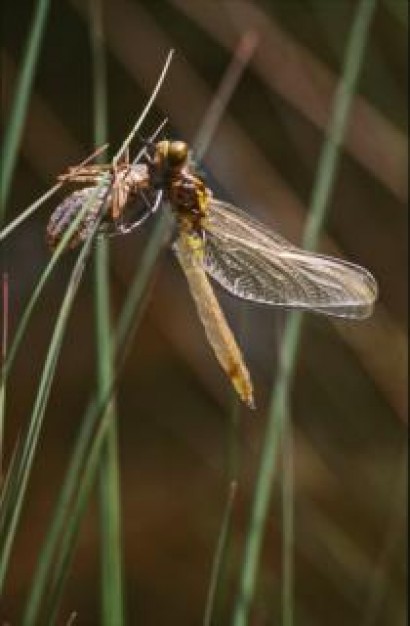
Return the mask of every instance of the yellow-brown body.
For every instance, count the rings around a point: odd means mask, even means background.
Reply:
[[[253,390],[250,376],[237,343],[217,300],[204,268],[203,262],[205,250],[204,229],[209,209],[210,192],[199,177],[191,172],[188,163],[188,153],[186,145],[181,142],[162,142],[157,153],[157,164],[162,168],[167,196],[176,218],[178,226],[178,236],[174,244],[176,255],[187,280],[200,318],[209,342],[220,364],[230,379],[235,389],[243,401],[250,407],[254,408]]]

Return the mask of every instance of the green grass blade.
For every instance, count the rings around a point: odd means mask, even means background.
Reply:
[[[84,205],[79,213],[62,238],[48,264],[42,274],[30,299],[26,306],[18,326],[12,343],[6,359],[2,367],[0,393],[1,395],[5,395],[6,384],[8,375],[13,362],[23,338],[31,316],[42,292],[58,261],[65,250],[72,235],[83,217],[95,201],[98,193],[105,183],[105,181],[101,181],[95,192]],[[17,474],[21,473],[17,468],[22,466],[22,447],[17,454],[15,458],[15,468],[13,471],[13,478],[7,491],[7,502],[16,502],[18,487],[20,483]],[[0,515],[0,546],[2,546],[1,538],[5,527],[7,515],[10,510],[9,506],[2,508]],[[20,443],[23,447],[23,438]]]
[[[120,483],[118,455],[117,427],[115,405],[111,399],[106,410],[108,422],[103,449],[101,453],[100,482],[101,555],[102,565],[102,608],[101,623],[107,625],[123,623],[123,596],[122,573],[121,526]]]
[[[288,398],[300,334],[302,317],[300,313],[295,313],[289,316],[281,349],[279,370],[272,394],[267,427],[264,440],[252,507],[250,523],[246,539],[243,563],[240,578],[240,586],[233,617],[233,626],[244,626],[249,623],[249,614],[256,584],[261,547],[265,529],[273,483],[275,477],[279,450],[287,413]],[[309,218],[303,242],[307,248],[313,248],[317,240],[331,192],[336,172],[340,147],[346,127],[351,103],[357,83],[362,62],[370,24],[375,6],[375,0],[361,0],[358,6],[347,45],[342,78],[335,96],[334,108],[328,134],[319,161],[316,180],[312,194]],[[293,589],[283,589],[283,595],[292,606],[284,611],[286,615],[291,616],[293,607]],[[288,537],[287,551],[291,551],[293,542]],[[293,555],[288,553],[285,558],[293,560]],[[288,578],[288,583],[292,585],[292,580]]]
[[[408,29],[409,7],[407,0],[383,0],[383,3],[388,11],[402,24],[402,26]]]
[[[0,242],[6,239],[15,229],[27,219],[40,207],[62,187],[62,183],[57,183],[50,189],[44,194],[34,202],[3,229],[1,230],[0,235]]]
[[[54,580],[53,602],[48,602],[47,609],[50,615],[55,612],[60,598],[62,587],[76,542],[76,537],[82,517],[85,511],[84,492],[80,493],[83,488],[89,496],[99,466],[94,464],[95,455],[99,456],[104,440],[100,433],[107,421],[101,421],[96,435],[96,427],[98,420],[105,412],[125,358],[126,351],[131,341],[132,329],[134,333],[142,316],[144,299],[159,254],[169,236],[170,226],[167,215],[163,213],[160,217],[141,260],[133,280],[117,326],[112,350],[118,355],[122,352],[120,362],[116,369],[115,379],[103,398],[99,395],[99,401],[94,400],[86,412],[59,498],[43,545],[25,610],[23,626],[34,626],[37,620],[41,601],[47,588],[51,596],[50,579]],[[93,473],[90,480],[83,483],[83,476],[89,472]],[[59,542],[61,537],[66,536],[70,538],[62,547]],[[57,551],[59,555],[59,562],[54,564],[52,577],[50,574]],[[71,505],[77,494],[77,505]],[[84,504],[79,506],[78,499]],[[75,515],[72,511],[77,506]]]
[[[41,43],[45,27],[49,5],[49,0],[38,0],[29,36],[21,71],[13,100],[10,119],[6,129],[1,157],[0,176],[0,226],[3,222],[5,215],[11,181],[17,157],[18,150],[33,81]]]
[[[230,100],[258,44],[258,37],[255,31],[248,30],[241,38],[238,45],[218,87],[217,91],[207,111],[199,129],[196,134],[193,146],[193,151],[197,160],[202,160],[209,147],[210,143],[223,116]]]
[[[18,436],[15,444],[14,445],[12,454],[8,465],[7,470],[2,476],[1,490],[0,495],[0,511],[6,511],[8,506],[9,499],[14,490],[14,482],[17,477],[17,472],[14,471],[14,468],[17,467],[18,452],[19,448],[20,437]]]
[[[5,384],[5,380],[27,326],[28,322],[37,300],[55,264],[67,246],[68,242],[85,214],[89,209],[94,199],[94,194],[84,206],[66,232],[56,249],[50,262],[42,276],[36,289],[23,315],[10,350],[8,358],[2,371],[2,384]],[[142,112],[125,140],[115,155],[113,161],[114,165],[124,153],[141,126],[159,91],[162,86],[167,72],[171,63],[174,51],[172,49],[168,54],[162,71],[158,80]],[[109,178],[103,178],[97,188],[98,192]],[[1,233],[4,238],[5,228]],[[54,192],[54,187],[50,192]],[[88,161],[87,158],[84,163]]]
[[[72,456],[64,484],[60,492],[50,527],[47,532],[45,540],[41,550],[35,573],[26,604],[21,626],[34,626],[37,620],[41,602],[46,586],[48,573],[66,518],[71,512],[70,505],[74,496],[76,486],[78,482],[83,463],[88,451],[95,424],[92,419],[93,406],[91,404],[84,417],[80,435],[77,440],[75,452]]]
[[[62,343],[65,329],[74,299],[82,277],[86,261],[91,249],[92,242],[99,225],[98,220],[90,236],[84,244],[78,257],[72,272],[65,296],[62,303],[50,343],[42,373],[39,386],[29,424],[28,432],[22,443],[22,450],[16,470],[17,477],[14,496],[8,501],[8,510],[2,513],[2,524],[0,528],[0,592],[3,586],[11,551],[33,461],[45,411]],[[96,200],[103,183],[102,181],[90,198],[90,202]]]
[[[214,554],[212,568],[209,585],[203,622],[204,626],[211,626],[214,612],[215,601],[218,584],[226,550],[234,501],[238,484],[233,480],[230,485],[227,501],[223,515],[222,522],[217,543]]]
[[[61,188],[65,184],[62,182],[58,182],[23,211],[3,229],[0,232],[0,242],[4,240],[19,226],[27,219]],[[72,173],[74,174],[76,170],[86,165],[96,157],[107,149],[108,143],[100,147],[75,167],[73,168]]]
[[[45,285],[61,255],[67,247],[68,243],[81,220],[97,199],[97,195],[109,178],[104,178],[96,188],[95,192],[84,205],[81,210],[63,236],[42,275],[24,311],[8,354],[2,364],[0,396],[5,397],[6,382],[8,374],[22,340],[31,315]],[[21,468],[24,464],[23,457],[23,437],[13,457],[13,465],[11,469],[11,478],[7,486],[2,488],[2,505],[0,513],[0,540],[3,536],[7,522],[7,516],[10,520],[10,511],[14,509],[10,502],[16,502],[21,478]],[[37,208],[61,186],[60,182],[40,198],[25,212],[25,216]],[[93,159],[95,155],[106,149],[107,145],[104,145],[77,166],[80,167]],[[1,416],[3,424],[4,416],[4,403]],[[3,546],[3,541],[0,541],[0,546]],[[15,226],[17,220],[11,224]],[[1,233],[2,237],[5,231]]]
[[[224,512],[219,540],[216,546],[213,561],[213,566],[209,584],[208,593],[204,617],[204,624],[211,624],[212,620],[217,618],[219,601],[224,597],[227,584],[227,564],[229,560],[229,543],[230,519],[239,468],[239,462],[240,448],[238,440],[238,427],[240,420],[242,406],[237,394],[232,390],[232,407],[230,413],[228,439],[227,462],[227,472],[229,488],[229,495],[226,508]],[[202,160],[208,149],[213,137],[231,99],[257,47],[258,39],[257,33],[249,29],[241,37],[209,107],[195,136],[193,144],[193,151],[197,160]],[[241,319],[241,327],[245,326],[245,320],[242,314]],[[243,335],[243,327],[239,335]]]
[[[61,492],[56,505],[54,514],[41,551],[28,598],[25,607],[23,626],[34,626],[38,618],[41,602],[44,596],[53,562],[54,556],[58,548],[60,538],[64,533],[64,525],[68,519],[73,525],[77,521],[72,517],[70,504],[73,499],[77,486],[81,484],[81,471],[87,459],[90,458],[89,451],[97,420],[106,408],[121,370],[121,364],[117,366],[115,378],[110,388],[105,394],[104,401],[100,398],[100,403],[91,403],[82,422],[82,425]],[[122,357],[121,362],[125,361],[126,349],[131,343],[131,328],[135,331],[141,317],[143,308],[143,299],[159,253],[169,237],[170,227],[168,214],[164,211],[160,217],[136,272],[120,317],[114,339],[113,350],[117,355],[122,349]],[[75,547],[75,533],[71,535],[72,541],[65,548],[72,552]],[[78,514],[80,519],[85,511],[81,510]],[[61,580],[61,574],[57,571],[55,575]],[[98,445],[99,440],[95,440],[94,445]],[[64,559],[60,564],[66,563]]]
[[[48,619],[47,623],[53,623],[61,597],[64,581],[68,572],[68,567],[74,552],[80,522],[85,512],[88,499],[97,474],[104,444],[108,425],[106,409],[110,399],[131,342],[131,338],[137,327],[142,316],[144,299],[150,279],[152,275],[160,252],[169,236],[170,230],[168,216],[165,212],[160,217],[135,276],[128,294],[115,334],[115,351],[121,353],[115,379],[110,389],[106,393],[104,398],[100,398],[94,405],[94,409],[91,413],[91,418],[95,420],[100,419],[97,431],[93,438],[91,449],[86,458],[84,470],[80,480],[77,498],[64,530],[63,539],[59,552],[59,558],[54,570],[48,596],[49,600],[45,614]]]
[[[107,426],[106,435],[101,457],[99,496],[100,502],[101,558],[102,577],[101,584],[101,623],[107,626],[123,624],[122,557],[121,550],[121,517],[116,407],[114,397],[108,405],[106,411]],[[95,257],[95,304],[98,388],[98,402],[102,401],[113,380],[113,356],[111,350],[110,298],[109,289],[109,245],[106,239],[101,238],[96,242]],[[90,34],[93,69],[94,103],[94,136],[95,146],[104,143],[107,137],[107,93],[103,30],[103,8],[100,0],[90,0]]]
[[[62,305],[44,367],[38,393],[29,426],[28,436],[24,438],[23,448],[17,469],[18,483],[14,500],[17,506],[10,506],[4,517],[4,522],[0,530],[0,585],[3,585],[12,546],[30,471],[44,413],[48,398],[66,323],[71,306],[93,241],[105,212],[103,205],[101,213],[81,251],[73,271],[68,289]],[[79,213],[78,220],[89,208],[89,204],[96,200],[103,186],[108,182],[108,173],[96,187],[95,191]],[[35,581],[32,587],[26,612],[35,616],[35,610],[31,611],[30,603],[32,598],[40,598],[42,594],[42,589],[37,590]],[[145,118],[141,114],[126,141],[131,141]],[[163,82],[165,75],[163,71],[153,93],[156,95]],[[165,212],[161,217],[160,222],[163,226],[167,223],[167,216]],[[118,160],[126,142],[124,143],[113,159]],[[168,68],[173,53],[169,53],[165,68]],[[111,386],[107,395],[107,404],[113,391],[113,386]],[[44,559],[47,549],[40,556],[40,563]],[[102,203],[104,206],[108,195],[109,187]],[[148,102],[151,107],[153,100],[152,94]],[[144,116],[148,110],[147,105],[144,110]],[[69,232],[64,239],[69,239]],[[45,565],[44,570],[48,569]]]
[[[105,176],[96,188],[95,193],[91,195],[71,224],[58,244],[49,262],[43,272],[29,301],[25,308],[17,329],[2,371],[2,383],[4,384],[25,333],[29,321],[36,304],[45,286],[61,256],[67,248],[69,242],[72,236],[85,215],[90,209],[97,199],[97,195],[109,179]]]
[[[8,123],[6,127],[0,160],[0,226],[3,224],[14,170],[25,119],[41,42],[45,26],[49,4],[48,0],[39,0],[36,7],[29,35],[21,72],[16,87]],[[1,441],[0,460],[1,464],[6,403],[6,383],[2,373],[0,387],[0,435]],[[2,372],[5,359],[5,354],[2,354]]]
[[[142,123],[153,104],[164,81],[172,60],[175,51],[172,48],[168,54],[161,73],[156,85],[146,105],[133,127],[116,154],[112,162],[116,164],[120,158],[124,155],[135,135],[138,131]]]
[[[250,522],[245,545],[245,553],[241,573],[239,594],[237,599],[233,621],[234,626],[247,624],[250,607],[254,592],[262,540],[265,527],[274,476],[277,464],[283,426],[283,417],[286,413],[288,388],[291,378],[299,334],[301,315],[297,313],[291,315],[286,328],[281,352],[279,369],[270,404],[268,422],[261,454],[261,458],[255,490]]]
[[[282,467],[282,576],[282,622],[283,626],[291,626],[294,622],[294,604],[293,600],[294,578],[294,466],[293,431],[288,406],[286,406],[283,422]]]
[[[2,321],[1,336],[2,340],[1,345],[1,355],[2,367],[6,359],[8,342],[9,298],[9,289],[8,274],[7,272],[3,272],[1,280],[1,287],[2,297],[1,301],[2,313]],[[0,388],[0,487],[2,490],[3,476],[3,464],[4,442],[4,424],[6,400],[6,387],[2,384]]]
[[[82,473],[77,495],[70,509],[69,521],[65,526],[59,547],[58,555],[55,561],[54,572],[48,591],[44,613],[44,623],[51,625],[55,624],[58,610],[65,582],[68,576],[78,536],[79,528],[87,507],[92,489],[94,485],[97,473],[101,468],[102,451],[106,446],[110,415],[105,408],[104,418],[97,433],[94,437],[92,446],[88,456],[84,472]],[[110,623],[114,626],[119,623],[114,621]]]

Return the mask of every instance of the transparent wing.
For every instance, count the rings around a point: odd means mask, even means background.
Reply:
[[[370,316],[377,294],[377,284],[373,276],[365,269],[352,263],[302,250],[291,244],[283,238],[232,205],[212,198],[206,224],[205,269],[219,284],[232,294],[243,299],[289,308],[307,309],[338,317],[364,318]]]

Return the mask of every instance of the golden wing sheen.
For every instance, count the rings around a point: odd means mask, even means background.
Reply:
[[[300,249],[232,205],[215,199],[211,199],[205,225],[206,237],[204,270],[232,295],[248,300],[289,308],[310,310],[328,315],[349,318],[366,318],[371,314],[378,290],[376,280],[365,268],[342,260],[313,253]]]

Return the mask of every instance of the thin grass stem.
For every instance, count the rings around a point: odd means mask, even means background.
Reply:
[[[81,209],[60,240],[49,262],[43,272],[29,301],[25,308],[18,326],[4,365],[2,369],[2,383],[3,385],[13,363],[35,306],[47,282],[60,258],[65,251],[73,235],[86,214],[97,200],[99,203],[98,194],[109,181],[109,176],[105,175],[102,179]]]
[[[164,212],[160,217],[133,279],[116,328],[112,350],[117,356],[117,364],[114,378],[103,396],[93,397],[81,423],[81,427],[70,463],[41,552],[28,599],[26,605],[23,626],[34,626],[38,617],[41,601],[44,596],[46,588],[49,592],[52,579],[58,588],[53,591],[53,606],[47,605],[50,612],[55,610],[61,595],[61,583],[65,564],[69,563],[75,547],[79,522],[85,512],[86,498],[79,494],[81,488],[86,490],[89,496],[98,467],[94,465],[95,455],[99,456],[104,439],[98,434],[107,422],[104,418],[106,408],[110,400],[125,361],[131,342],[133,334],[138,326],[143,312],[146,293],[159,255],[169,236],[170,226],[167,216]],[[78,496],[82,503],[77,510],[78,520],[73,513],[73,503]],[[84,485],[82,477],[86,472],[92,472],[92,479]],[[61,547],[60,540],[65,535],[70,536],[70,541],[64,544],[64,551]],[[54,560],[58,550],[59,562]]]
[[[21,136],[23,129],[29,100],[31,92],[42,39],[45,27],[49,6],[49,0],[39,0],[36,7],[28,38],[23,62],[11,108],[11,115],[6,129],[0,163],[0,225],[3,223],[13,174],[17,157]]]
[[[60,351],[69,314],[85,268],[86,261],[91,250],[91,246],[99,226],[99,220],[97,220],[89,237],[84,243],[72,272],[68,286],[57,319],[45,361],[26,437],[22,441],[22,449],[17,468],[16,490],[14,495],[9,502],[9,507],[2,517],[0,531],[0,594],[3,587],[11,550],[13,543],[34,458],[43,419]],[[98,185],[95,191],[91,199],[96,200],[99,189]]]
[[[222,522],[213,558],[212,568],[208,590],[203,624],[206,626],[211,626],[214,613],[214,608],[218,584],[226,550],[234,502],[237,489],[237,481],[232,481],[230,485],[227,500],[222,518]]]
[[[90,438],[97,419],[105,410],[114,390],[119,371],[122,367],[117,367],[116,374],[109,388],[104,395],[104,402],[92,403],[88,410],[67,475],[51,524],[50,530],[46,536],[45,543],[41,552],[25,610],[23,624],[28,625],[36,622],[52,562],[58,543],[67,513],[67,508],[77,485],[82,484],[80,473],[81,467],[87,459],[91,461],[94,457],[85,452],[89,447],[89,441],[84,429],[89,428]],[[138,269],[124,308],[123,314],[120,318],[117,332],[114,341],[114,346],[122,346],[122,342],[127,336],[130,329],[138,323],[139,317],[135,315],[135,308],[142,299],[143,292],[150,275],[156,259],[164,242],[165,232],[169,233],[168,214],[164,211],[158,221],[157,227],[151,239],[146,252]],[[141,115],[128,137],[130,141],[139,128],[145,118]],[[72,539],[67,548],[70,555],[74,552],[76,532],[70,535]],[[156,95],[166,75],[163,71],[154,91]],[[80,524],[78,520],[69,515],[69,523]],[[127,352],[127,342],[122,351],[122,362]],[[121,148],[115,157],[117,161],[121,153]],[[61,581],[61,573],[57,572],[56,576]],[[66,563],[68,556],[59,562]],[[172,57],[168,56],[167,68]],[[153,100],[152,95],[149,100],[151,107]],[[81,507],[81,512],[80,518],[85,510]],[[148,113],[148,106],[143,110]],[[95,224],[98,229],[99,222]]]
[[[167,56],[163,69],[150,97],[142,112],[130,132],[117,152],[113,160],[113,166],[122,158],[142,124],[146,116],[153,104],[161,88],[167,74],[175,51],[171,49]]]
[[[58,182],[27,208],[3,229],[0,232],[0,242],[4,240],[19,226],[27,219],[51,197],[64,185],[64,182]],[[76,171],[88,163],[95,158],[105,150],[106,150],[109,144],[105,144],[96,150],[72,170],[72,175],[75,175]]]
[[[196,159],[201,161],[208,149],[211,141],[222,118],[229,102],[257,46],[258,40],[257,32],[249,30],[242,35],[229,64],[218,87],[217,91],[196,135],[193,147]]]
[[[1,354],[2,366],[6,359],[8,342],[9,314],[9,290],[8,273],[3,271],[2,280],[2,328],[1,330],[2,338]],[[3,479],[3,464],[4,442],[4,423],[6,400],[6,390],[5,385],[1,385],[0,392],[0,486],[2,485]]]
[[[237,394],[233,392],[229,423],[227,465],[227,472],[229,484],[229,495],[222,522],[221,533],[214,555],[214,565],[211,576],[205,613],[204,624],[210,624],[218,610],[219,601],[224,595],[227,582],[226,577],[227,563],[229,559],[229,521],[233,504],[236,482],[239,470],[239,460],[240,448],[238,444],[238,429],[242,407]],[[193,144],[193,153],[199,162],[203,159],[208,149],[232,97],[257,47],[258,39],[256,32],[249,30],[242,35],[208,109],[196,134]],[[242,328],[244,321],[241,317]]]
[[[282,458],[282,626],[292,626],[294,622],[294,459],[293,430],[288,405],[285,409],[285,414],[283,431]]]
[[[101,549],[101,623],[106,626],[122,626],[123,620],[122,560],[121,549],[121,516],[117,430],[117,418],[115,397],[109,403],[104,417],[107,421],[106,435],[100,461],[99,501],[100,507]],[[109,289],[109,245],[107,239],[101,238],[96,241],[94,263],[95,287],[96,357],[98,380],[98,402],[102,400],[113,379],[113,356],[111,350],[110,296]],[[108,124],[107,105],[107,82],[104,50],[103,9],[101,0],[90,0],[90,34],[93,70],[94,102],[94,140],[96,145],[106,141]]]

